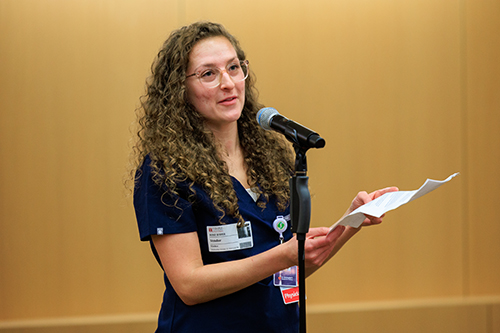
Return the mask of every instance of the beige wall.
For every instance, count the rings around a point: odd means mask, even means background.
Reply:
[[[411,300],[500,296],[500,235],[499,210],[500,120],[500,2],[496,1],[395,0],[371,1],[229,1],[175,0],[170,1],[76,0],[1,0],[0,11],[0,323],[46,318],[157,313],[161,299],[162,277],[147,245],[139,242],[130,198],[124,195],[122,180],[127,164],[129,129],[152,59],[171,29],[202,18],[221,22],[240,39],[256,75],[263,103],[319,132],[328,141],[325,149],[308,152],[314,226],[329,226],[338,219],[358,191],[395,185],[406,191],[416,189],[427,178],[442,179],[459,170],[461,175],[439,190],[387,215],[383,225],[364,230],[326,266],[307,281],[308,305]],[[498,304],[488,327],[499,329]]]

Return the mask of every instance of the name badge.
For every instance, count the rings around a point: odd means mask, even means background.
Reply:
[[[275,286],[284,287],[294,287],[298,285],[298,268],[297,266],[293,266],[289,268],[281,271],[273,275],[274,283]]]
[[[209,252],[225,252],[245,249],[253,247],[253,238],[251,225],[251,221],[246,221],[243,227],[238,228],[237,223],[233,224],[214,226],[207,226],[207,235]]]

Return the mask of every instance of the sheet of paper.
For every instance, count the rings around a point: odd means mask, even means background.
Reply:
[[[454,173],[446,179],[441,181],[427,179],[423,185],[418,190],[410,191],[400,191],[387,193],[372,201],[358,208],[331,226],[330,231],[331,231],[338,225],[350,226],[357,228],[361,225],[365,218],[365,214],[377,217],[381,216],[387,212],[393,210],[426,194],[436,189],[458,175],[460,173]]]

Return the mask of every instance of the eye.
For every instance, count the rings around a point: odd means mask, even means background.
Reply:
[[[216,79],[218,73],[216,69],[212,68],[210,68],[203,71],[199,74],[200,79],[207,82],[210,82]]]
[[[230,64],[227,68],[228,73],[232,74],[239,73],[240,68],[240,64],[238,63],[233,63],[235,64]]]

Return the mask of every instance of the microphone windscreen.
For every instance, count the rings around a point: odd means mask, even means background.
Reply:
[[[275,109],[271,107],[267,107],[260,109],[256,116],[257,120],[257,121],[262,128],[266,130],[271,130],[271,121],[274,116],[279,115],[279,112]]]

